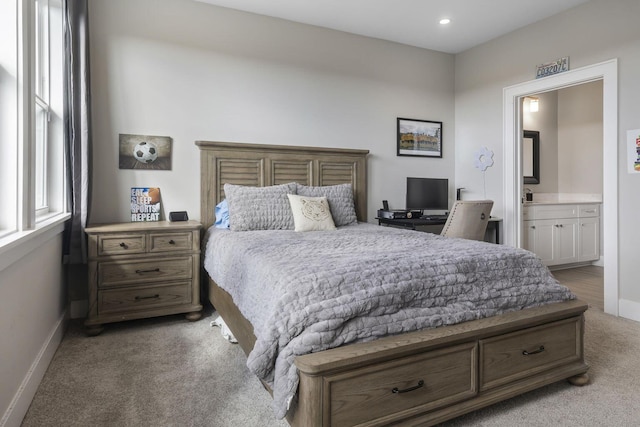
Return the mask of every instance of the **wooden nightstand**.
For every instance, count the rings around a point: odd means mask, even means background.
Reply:
[[[200,290],[200,223],[196,221],[174,222],[160,221],[94,225],[86,228],[88,247],[89,312],[85,324],[88,335],[96,335],[103,331],[102,324],[179,313],[187,313],[187,320],[197,320],[201,317]]]

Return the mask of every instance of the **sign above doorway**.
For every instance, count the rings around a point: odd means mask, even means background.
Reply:
[[[569,57],[567,56],[548,63],[538,65],[536,68],[536,79],[564,72],[569,70]]]

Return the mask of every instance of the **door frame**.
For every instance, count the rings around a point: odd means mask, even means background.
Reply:
[[[604,264],[604,311],[615,316],[619,315],[619,291],[618,287],[619,265],[618,184],[618,73],[617,58],[603,62],[583,67],[551,76],[510,86],[503,89],[503,117],[504,135],[503,142],[504,162],[503,167],[504,189],[504,244],[521,248],[522,236],[522,155],[521,135],[523,130],[522,119],[522,99],[526,96],[560,89],[599,80],[603,80],[603,186],[602,225],[601,236],[606,236],[603,242]]]

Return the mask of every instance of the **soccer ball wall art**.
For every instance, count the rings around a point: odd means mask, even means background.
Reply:
[[[171,146],[172,140],[170,137],[146,135],[119,134],[119,169],[126,169],[171,170]]]
[[[137,144],[136,145],[133,150],[133,155],[136,160],[140,162],[145,164],[154,162],[158,157],[158,153],[156,145],[150,142],[144,141]]]

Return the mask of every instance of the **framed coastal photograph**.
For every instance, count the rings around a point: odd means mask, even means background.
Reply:
[[[119,134],[119,169],[165,170],[171,170],[171,152],[172,138],[164,136],[141,135],[125,134]]]
[[[412,156],[442,158],[442,122],[425,120],[397,118],[397,156]]]

